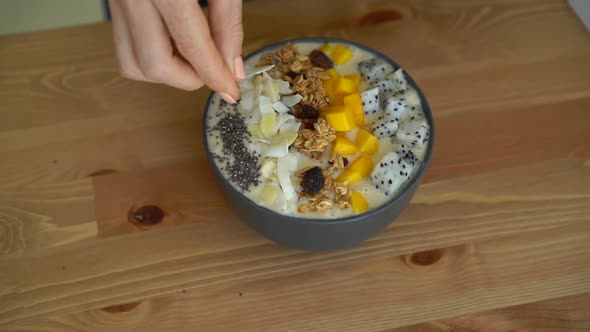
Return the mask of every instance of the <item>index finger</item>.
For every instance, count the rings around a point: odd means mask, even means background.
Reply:
[[[155,2],[167,25],[171,35],[174,40],[179,51],[183,56],[193,67],[203,82],[227,100],[229,99],[234,101],[239,98],[239,90],[234,76],[224,61],[212,40],[210,30],[206,19],[197,2],[190,0],[159,0]]]

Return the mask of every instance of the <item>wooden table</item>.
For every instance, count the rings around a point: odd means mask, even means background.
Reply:
[[[433,108],[438,135],[433,163],[411,205],[393,226],[359,247],[336,252],[310,253],[282,248],[256,234],[240,222],[225,203],[205,159],[201,138],[201,115],[207,92],[186,93],[166,87],[124,80],[117,74],[108,23],[0,38],[0,331],[579,331],[590,328],[590,36],[567,5],[561,0],[335,1],[255,1],[245,4],[246,53],[266,44],[290,37],[321,35],[348,38],[378,49],[402,64],[422,86]]]

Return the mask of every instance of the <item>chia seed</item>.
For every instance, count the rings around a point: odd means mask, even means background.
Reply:
[[[243,190],[248,191],[251,186],[255,186],[259,184],[259,172],[258,159],[256,154],[250,152],[246,146],[244,141],[249,141],[250,136],[243,118],[236,112],[228,112],[223,116],[212,130],[218,131],[223,145],[223,152],[225,156],[233,156],[233,164],[226,158],[219,160],[227,162],[225,167],[228,173],[230,181],[236,184]]]

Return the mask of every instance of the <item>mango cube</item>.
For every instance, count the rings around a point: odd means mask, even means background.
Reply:
[[[359,214],[368,210],[368,203],[362,194],[362,193],[356,191],[352,191],[351,193],[350,202],[351,200],[352,209],[354,214]]]
[[[350,107],[352,111],[355,122],[359,125],[364,125],[365,123],[363,106],[362,105],[362,101],[361,97],[359,93],[354,93],[343,97],[342,103]]]
[[[352,111],[348,106],[344,105],[333,105],[325,111],[322,115],[328,121],[335,131],[348,131],[353,129],[357,126],[353,116]]]
[[[345,155],[351,155],[357,152],[357,146],[352,142],[346,138],[341,136],[337,136],[334,142],[333,151],[334,154]]]
[[[318,49],[329,56],[332,51],[333,51],[334,47],[334,45],[330,43],[327,43]]]
[[[362,155],[357,159],[349,165],[347,169],[349,169],[356,172],[363,178],[368,177],[371,173],[374,167],[374,164],[371,157],[364,155]]]
[[[348,169],[344,169],[342,173],[336,178],[336,182],[346,182],[351,186],[362,180],[363,178],[359,173],[353,170],[346,168]]]
[[[361,128],[360,127],[355,140],[355,144],[360,152],[364,154],[368,154],[371,155],[377,152],[379,148],[379,139],[367,131]]]
[[[350,79],[355,82],[355,86],[356,84],[357,88],[361,81],[361,76],[358,74],[348,74],[344,76],[345,78]]]
[[[336,95],[347,95],[355,92],[356,90],[356,86],[353,80],[341,77],[335,80],[334,81],[332,86],[333,92]]]
[[[343,65],[349,61],[352,58],[353,54],[351,50],[347,47],[343,45],[336,45],[330,54],[334,62],[339,65]]]
[[[344,100],[345,96],[339,95],[332,97],[332,104],[335,105],[344,105]],[[353,114],[354,116],[354,111]]]
[[[326,70],[326,74],[327,72],[330,76],[330,80],[334,80],[339,78],[342,76],[333,68],[329,68],[331,69]]]

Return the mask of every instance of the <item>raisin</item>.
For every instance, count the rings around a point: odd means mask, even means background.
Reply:
[[[303,193],[309,195],[314,195],[321,191],[324,186],[325,178],[320,167],[316,166],[316,167],[311,168],[303,173],[301,184],[302,190]]]
[[[344,157],[343,160],[343,166],[345,167],[349,164],[349,160],[348,159]]]
[[[300,105],[300,106],[294,109],[293,114],[296,118],[303,119],[317,119],[319,116],[319,111],[315,108],[313,106],[307,105]]]
[[[317,121],[317,119],[301,119],[301,122],[304,128],[307,129],[314,129],[314,125]]]
[[[333,68],[333,63],[331,59],[323,52],[319,50],[316,49],[311,52],[309,56],[310,60],[313,65],[324,69],[328,69]]]
[[[287,72],[286,74],[289,78],[294,79],[296,78],[298,74],[292,71]]]

